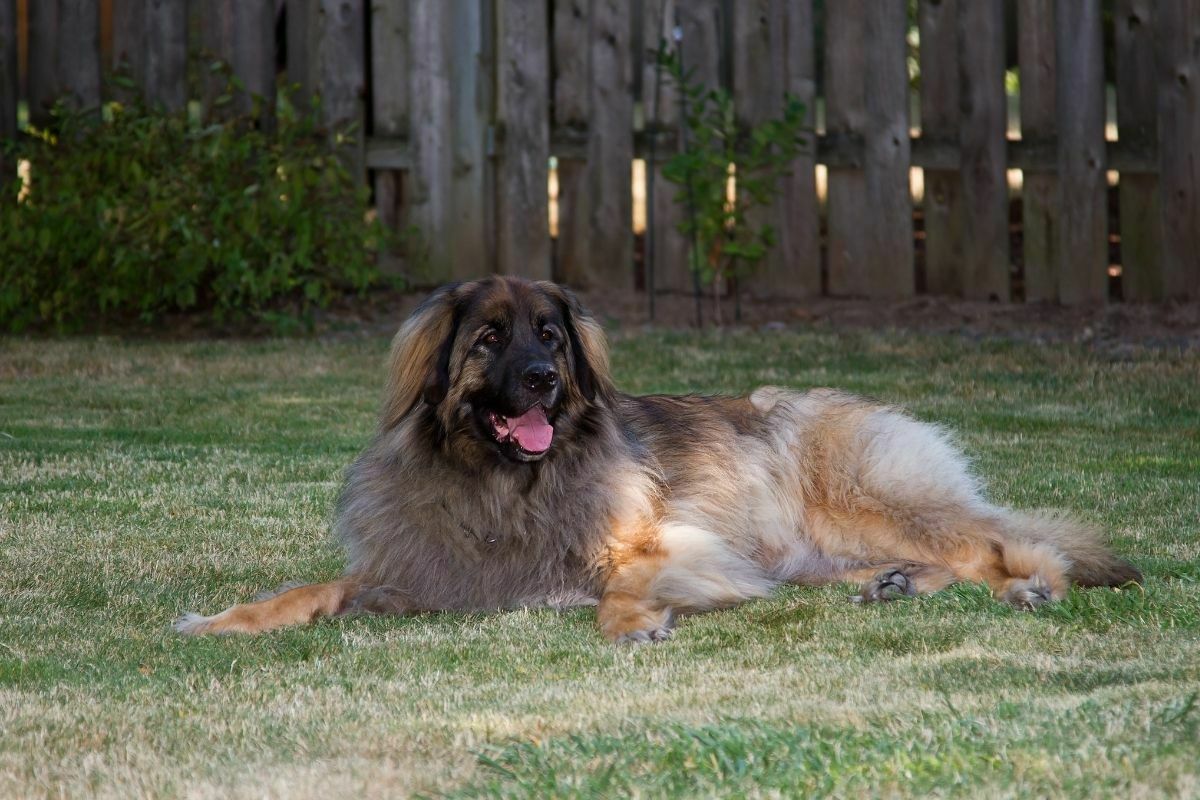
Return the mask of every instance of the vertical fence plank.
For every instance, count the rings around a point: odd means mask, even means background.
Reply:
[[[274,0],[208,0],[203,20],[203,40],[205,49],[213,56],[226,62],[235,78],[241,83],[241,90],[234,92],[231,101],[222,106],[219,101],[227,92],[224,76],[212,75],[206,82],[205,105],[206,114],[217,118],[254,115],[260,125],[270,129],[274,123],[275,95],[275,45]]]
[[[187,28],[186,4],[177,0],[113,0],[113,32],[112,65],[115,69],[128,71],[138,87],[145,102],[152,106],[174,111],[182,110],[186,106]]]
[[[919,5],[921,138],[935,144],[947,146],[958,144],[961,119],[958,20],[959,0],[923,1]],[[925,278],[925,290],[934,294],[961,295],[963,291],[964,248],[960,191],[961,178],[958,170],[925,168],[924,173]]]
[[[782,115],[786,93],[796,95],[805,103],[811,126],[814,117],[812,105],[814,90],[814,59],[812,5],[808,0],[788,3],[783,0],[759,0],[736,3],[733,16],[734,36],[733,79],[735,102],[742,124],[753,125]],[[767,222],[776,231],[776,244],[746,284],[753,294],[780,298],[812,296],[820,292],[819,240],[814,167],[815,146],[811,146],[789,166],[789,174],[781,179],[780,194],[770,208],[762,209],[753,223]]]
[[[43,126],[49,121],[51,108],[58,95],[57,41],[58,27],[58,11],[57,0],[39,2],[26,0],[27,38],[26,55],[26,89],[30,123],[36,126]]]
[[[1098,4],[1059,0],[1056,4],[1057,104],[1059,134],[1058,154],[1060,219],[1057,239],[1060,269],[1058,300],[1069,305],[1103,303],[1107,295],[1107,240],[1105,146],[1104,140],[1105,110],[1103,64],[1102,11]]]
[[[911,163],[909,121],[908,76],[906,59],[907,3],[902,0],[892,0],[881,7],[871,9],[867,17],[866,100],[867,120],[865,156],[868,207],[878,220],[875,224],[866,226],[868,247],[866,257],[871,296],[889,298],[910,296],[915,292],[912,206],[909,176]]]
[[[410,12],[410,0],[391,0],[372,3],[370,28],[371,50],[371,80],[373,125],[376,133],[387,137],[402,137],[407,135],[409,127],[409,82],[411,71],[409,60]]]
[[[1116,81],[1119,139],[1143,152],[1154,152],[1158,138],[1156,80],[1155,5],[1151,0],[1118,0],[1114,15],[1116,51]],[[1161,240],[1158,175],[1125,172],[1120,175],[1119,196],[1123,299],[1133,301],[1157,300],[1162,298]]]
[[[27,10],[28,16],[28,97],[30,122],[36,126],[44,126],[51,120],[50,111],[59,94],[59,81],[57,61],[58,41],[58,22],[59,16],[57,0],[42,0],[29,3]]]
[[[1057,95],[1054,0],[1018,0],[1018,54],[1019,60],[1021,136],[1028,145],[1050,148],[1057,137]],[[1054,172],[1025,169],[1023,175],[1022,200],[1022,222],[1025,301],[1033,302],[1057,300],[1060,266],[1056,234],[1059,224],[1058,176]]]
[[[484,51],[490,47],[491,27],[485,18],[483,4],[475,0],[412,0],[409,22],[408,125],[414,162],[405,180],[406,221],[416,227],[427,258],[424,271],[413,276],[421,283],[476,278],[493,270],[490,242],[491,219],[488,143],[493,78],[483,64],[492,60]]]
[[[286,71],[287,85],[295,88],[295,94],[292,98],[293,104],[301,111],[307,110],[309,100],[315,91],[311,81],[313,76],[309,63],[311,57],[313,20],[316,12],[315,0],[285,0],[286,8],[286,28],[284,33],[286,44]],[[189,3],[208,2],[210,0],[188,0]]]
[[[827,129],[833,137],[863,142],[862,168],[840,167],[829,169],[828,221],[829,227],[829,286],[832,294],[891,298],[911,295],[914,289],[911,202],[908,177],[910,161],[905,53],[905,3],[894,0],[868,7],[864,0],[848,0],[826,6],[826,88]]]
[[[630,34],[631,30],[630,5],[626,0],[592,0],[587,5],[586,36],[580,53],[586,64],[586,100],[568,95],[579,90],[578,75],[567,72],[570,79],[555,96],[569,103],[570,110],[583,105],[587,108],[585,158],[581,174],[574,175],[568,167],[565,183],[560,175],[560,238],[559,247],[563,276],[572,284],[582,287],[633,288],[631,166],[633,154]],[[570,11],[577,18],[579,4],[575,3]]]
[[[366,75],[365,48],[365,0],[320,0],[319,59],[318,64],[322,119],[350,173],[358,180],[364,180],[364,110]]]
[[[478,0],[452,0],[453,35],[450,59],[450,80],[453,127],[441,134],[449,135],[453,168],[451,175],[451,206],[456,216],[451,242],[455,278],[476,277],[491,271],[491,255],[485,232],[489,227],[487,218],[490,213],[486,200],[488,157],[486,150],[490,121],[492,81],[490,70],[483,70],[485,38],[483,4]],[[546,195],[546,183],[543,179],[542,190]],[[548,151],[543,147],[543,161]],[[542,103],[544,109],[546,98],[543,94]]]
[[[145,51],[145,20],[148,0],[113,0],[112,23],[112,42],[111,51],[106,59],[106,67],[120,73],[126,74],[135,79],[144,73],[143,58]],[[122,100],[134,93],[117,90],[112,93],[118,98]],[[110,92],[116,87],[109,87]]]
[[[1159,75],[1159,109],[1161,174],[1160,181],[1163,238],[1162,258],[1164,296],[1175,300],[1200,300],[1200,158],[1196,154],[1196,144],[1200,139],[1200,0],[1160,0],[1158,5]]]
[[[409,136],[409,83],[411,75],[409,60],[409,23],[410,5],[408,0],[372,4],[370,17],[372,133],[377,136],[397,139]],[[403,172],[396,169],[378,169],[373,176],[374,202],[381,223],[392,231],[407,223]],[[390,272],[396,271],[399,265],[386,259],[381,268]],[[419,253],[409,253],[410,267],[415,266]]]
[[[448,133],[453,126],[450,63],[452,23],[450,6],[440,0],[411,0],[410,36],[411,80],[409,87],[411,110],[410,142],[412,150],[412,166],[406,180],[408,219],[420,232],[426,246],[427,274],[416,276],[418,281],[443,282],[455,277],[457,269],[450,246],[455,219],[450,187],[453,170],[453,151]]]
[[[582,142],[587,135],[590,101],[588,89],[588,64],[589,0],[554,0],[552,26],[554,66],[553,103],[553,124],[558,140],[571,143]],[[585,226],[576,224],[576,219],[585,210],[581,204],[586,161],[582,153],[557,153],[558,207],[558,220],[555,279],[578,286],[586,280],[586,258],[587,242],[579,243],[579,237],[587,235]]]
[[[684,216],[682,206],[675,200],[679,188],[665,179],[662,165],[674,155],[675,150],[667,144],[665,136],[659,136],[654,146],[653,164],[647,162],[647,200],[648,212],[646,238],[647,288],[650,287],[649,271],[653,269],[653,287],[655,291],[690,291],[691,281],[687,263],[688,244],[686,238],[678,228]],[[647,133],[653,136],[665,133],[678,124],[678,97],[669,77],[658,63],[658,51],[661,43],[672,48],[672,31],[675,25],[676,0],[643,0],[643,42],[640,54],[643,110]]]
[[[58,0],[58,77],[64,101],[74,110],[88,112],[98,112],[101,101],[100,34],[100,17],[98,4],[93,0]]]
[[[732,94],[738,126],[743,130],[778,115],[783,106],[786,32],[784,28],[784,8],[771,0],[741,0],[733,4],[730,24],[732,31]],[[754,273],[747,275],[741,284],[754,296],[788,296],[796,290],[788,286],[787,273],[792,265],[787,262],[780,246],[786,223],[780,197],[768,206],[752,210],[746,221],[751,226],[768,226],[776,233],[776,244],[755,267]]]
[[[547,98],[549,94],[549,26],[545,4],[507,0],[496,0],[496,105],[498,121],[504,128],[504,140],[497,166],[495,190],[496,214],[496,266],[498,272],[536,278],[549,278],[551,265],[548,219],[548,192],[549,122]]]
[[[684,67],[696,84],[712,89],[722,86],[722,29],[726,23],[722,0],[676,0],[663,3],[663,33],[668,37],[668,47],[682,49]],[[655,235],[661,251],[656,270],[656,286],[663,291],[691,292],[695,284],[689,261],[690,240],[677,229],[688,213],[684,203],[678,199],[683,191],[681,187],[662,178],[660,169],[655,182]],[[675,125],[677,138],[680,121],[679,94],[669,78],[664,76],[659,107],[663,115],[663,126]],[[677,152],[676,148],[655,154],[666,161]],[[672,35],[677,25],[682,35],[682,41],[676,44]]]
[[[627,0],[593,0],[588,45],[590,64],[589,84],[591,115],[589,119],[586,176],[586,226],[590,240],[587,274],[591,283],[612,288],[633,288],[632,198],[631,169],[633,157],[633,114],[631,84],[631,8]]]
[[[51,119],[51,111],[55,103],[61,100],[74,109],[96,109],[100,101],[100,75],[99,6],[86,0],[40,0],[28,4],[28,87],[31,123],[40,126],[47,125]]]
[[[812,0],[792,0],[785,4],[784,89],[799,100],[805,107],[806,148],[791,165],[791,174],[784,178],[781,202],[784,218],[784,225],[779,240],[779,250],[785,265],[791,265],[786,277],[793,287],[784,293],[802,297],[815,296],[821,293],[819,210],[815,176],[816,140],[816,46],[814,13]]]
[[[17,134],[17,108],[19,85],[17,50],[18,42],[16,7],[16,0],[0,0],[0,145],[7,141],[15,138]],[[0,189],[4,186],[9,178],[14,167],[6,158],[4,151],[0,148]]]
[[[827,136],[833,141],[861,142],[866,118],[865,86],[861,71],[865,58],[865,16],[867,12],[862,0],[846,0],[825,8],[825,64],[824,77]],[[860,163],[852,167],[830,166],[828,170],[827,194],[828,242],[828,288],[832,295],[866,295],[869,290],[861,212],[866,211],[867,193],[866,179]]]
[[[971,245],[963,250],[963,295],[969,299],[1009,301],[1010,293],[1008,191],[1006,177],[1006,138],[1007,110],[1005,88],[1005,33],[1003,0],[968,0],[959,6],[958,42],[961,88],[960,105],[962,112],[959,140],[961,164],[963,237]]]

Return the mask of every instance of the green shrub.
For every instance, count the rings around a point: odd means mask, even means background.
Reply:
[[[28,197],[20,197],[20,185],[9,182],[0,197],[0,330],[39,327],[74,330],[102,319],[153,321],[172,311],[198,311],[218,319],[277,318],[280,313],[305,313],[346,291],[362,291],[379,279],[374,261],[385,237],[381,226],[366,219],[367,191],[357,186],[309,117],[298,116],[283,103],[276,131],[271,136],[239,120],[204,126],[182,114],[172,115],[113,104],[100,122],[59,111],[52,131],[35,131],[9,155],[32,163]]]

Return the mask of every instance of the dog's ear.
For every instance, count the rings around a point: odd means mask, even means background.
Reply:
[[[420,400],[435,405],[444,399],[449,389],[449,363],[457,327],[461,300],[466,292],[462,284],[451,284],[440,288],[418,306],[397,332],[392,342],[388,377],[380,423],[382,430],[393,428]]]
[[[581,393],[590,403],[600,397],[607,402],[615,392],[609,366],[609,356],[606,337],[602,328],[581,304],[573,292],[559,285],[542,281],[539,286],[558,302],[561,307],[569,339],[575,379]]]

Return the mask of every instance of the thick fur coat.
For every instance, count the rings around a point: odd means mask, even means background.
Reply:
[[[1114,585],[1141,579],[1136,569],[1112,554],[1097,531],[1068,517],[1017,512],[990,504],[951,438],[936,425],[916,421],[898,409],[828,389],[803,392],[764,387],[747,397],[627,396],[613,387],[603,332],[569,292],[554,284],[494,278],[440,289],[402,326],[394,341],[380,425],[367,450],[349,469],[336,516],[336,531],[349,556],[342,579],[297,588],[211,616],[186,615],[176,625],[184,633],[257,632],[326,615],[597,604],[600,630],[614,642],[666,639],[678,614],[724,607],[767,594],[781,582],[814,585],[837,581],[861,583],[858,601],[873,602],[930,592],[962,580],[988,583],[1000,600],[1026,610],[1063,597],[1071,584]]]

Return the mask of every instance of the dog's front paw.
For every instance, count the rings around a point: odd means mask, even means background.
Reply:
[[[618,644],[643,644],[664,641],[672,636],[673,631],[665,627],[654,628],[630,631],[619,635],[613,641]]]
[[[641,609],[635,610],[631,609],[625,613],[619,614],[605,613],[600,615],[600,630],[606,638],[615,643],[643,644],[664,641],[672,635],[672,615],[670,609],[651,611]]]

